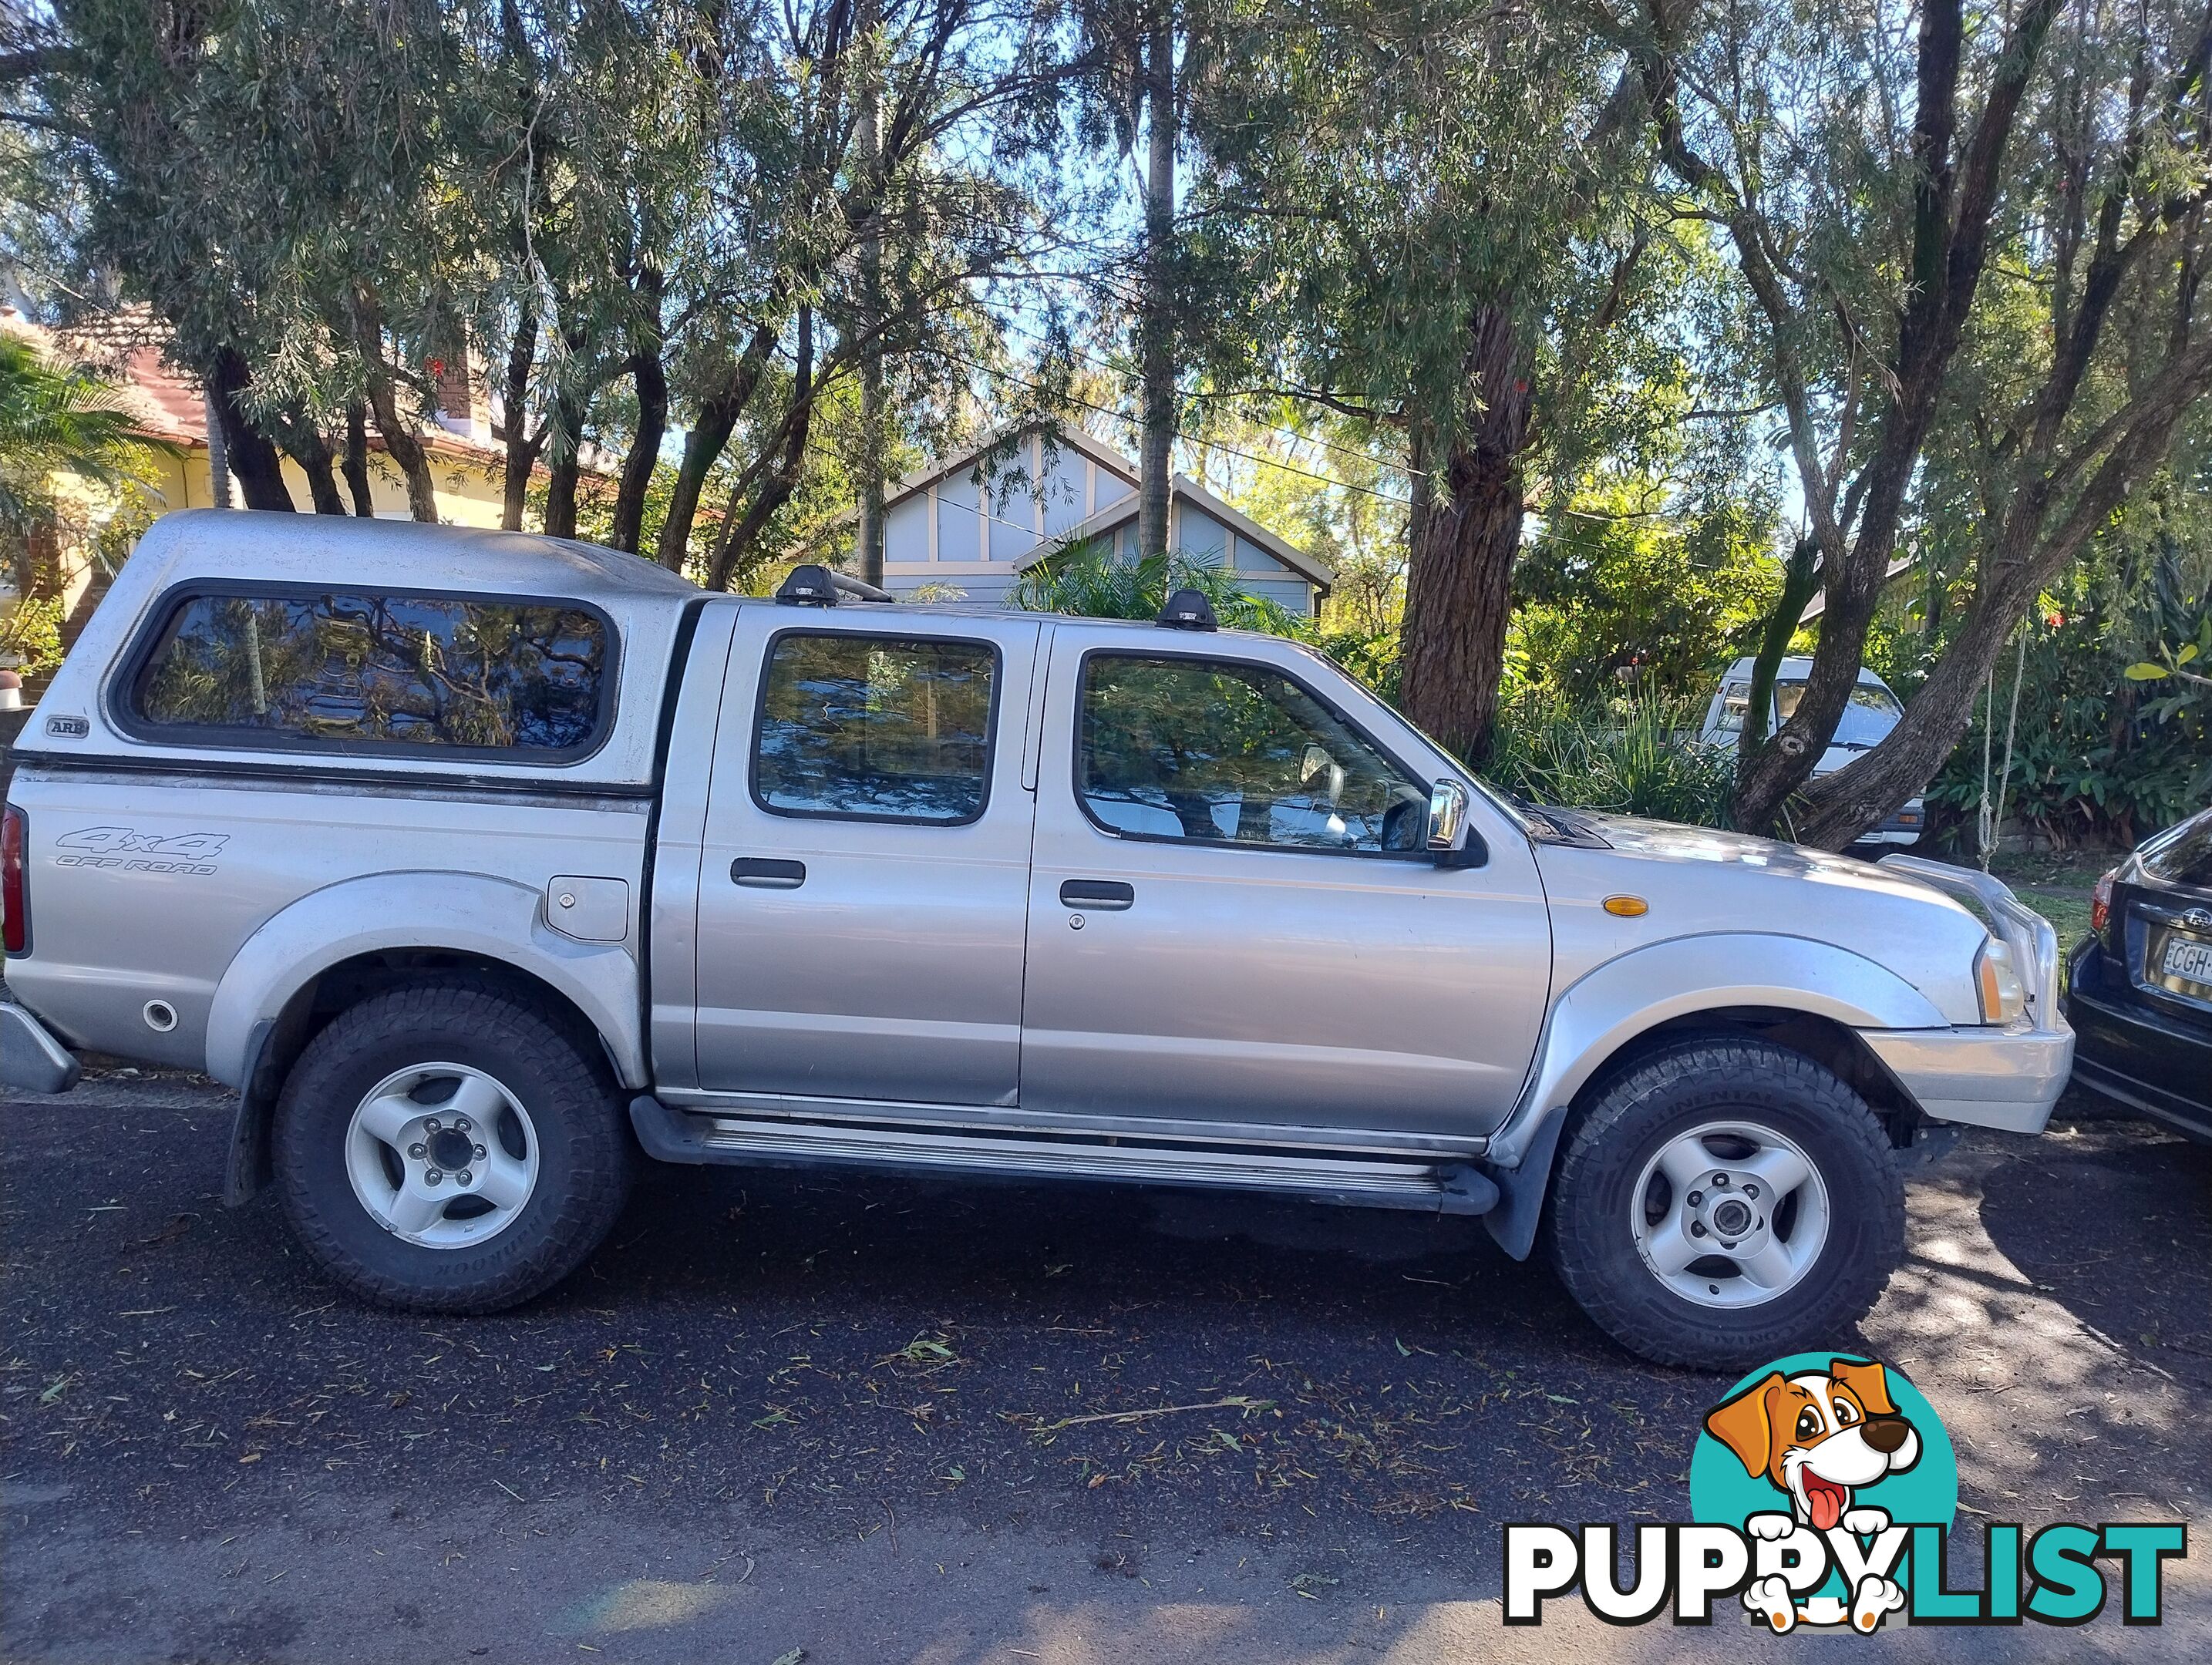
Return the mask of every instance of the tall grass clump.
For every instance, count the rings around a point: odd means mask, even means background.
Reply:
[[[1716,827],[1726,825],[1735,760],[1733,750],[1705,744],[1698,738],[1705,710],[1702,700],[1657,697],[1580,702],[1525,693],[1501,708],[1484,775],[1487,780],[1534,803]]]

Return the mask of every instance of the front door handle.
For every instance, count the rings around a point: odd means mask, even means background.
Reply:
[[[1119,881],[1067,880],[1061,884],[1059,893],[1061,902],[1068,908],[1098,910],[1121,910],[1129,908],[1133,904],[1134,890],[1131,884]]]
[[[805,881],[806,869],[804,862],[790,860],[755,858],[733,860],[731,867],[731,878],[737,884],[750,888],[775,889],[797,889]]]

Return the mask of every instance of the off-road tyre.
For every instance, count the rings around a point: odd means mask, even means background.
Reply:
[[[1871,1309],[1903,1257],[1904,1186],[1895,1150],[1866,1101],[1830,1070],[1790,1049],[1750,1038],[1692,1037],[1646,1055],[1609,1079],[1570,1113],[1547,1207],[1545,1229],[1556,1270],[1571,1294],[1601,1328],[1633,1352],[1664,1364],[1725,1370],[1747,1369],[1795,1352],[1838,1346]],[[1656,1153],[1680,1135],[1716,1118],[1771,1127],[1803,1151],[1827,1189],[1831,1216],[1827,1242],[1799,1283],[1763,1304],[1734,1309],[1700,1306],[1670,1290],[1640,1255],[1630,1223],[1631,1193]]]
[[[602,1243],[622,1210],[635,1158],[617,1085],[595,1038],[520,991],[488,978],[461,975],[421,981],[368,998],[339,1014],[313,1039],[289,1074],[276,1109],[273,1153],[276,1182],[289,1225],[307,1253],[331,1280],[370,1303],[415,1311],[471,1314],[503,1310],[545,1292],[575,1270]],[[482,1244],[454,1249],[424,1247],[391,1234],[363,1207],[348,1176],[343,1148],[354,1111],[368,1092],[393,1072],[432,1060],[478,1068],[507,1087],[526,1109],[537,1138],[539,1167],[536,1184],[512,1224]]]

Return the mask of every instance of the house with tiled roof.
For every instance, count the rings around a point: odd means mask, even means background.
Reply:
[[[209,399],[197,380],[174,368],[164,357],[165,331],[145,308],[128,308],[59,330],[42,325],[13,307],[0,305],[0,331],[23,339],[51,362],[82,366],[111,384],[107,402],[130,414],[135,432],[166,448],[149,459],[149,491],[155,512],[213,507],[226,500],[213,476]],[[505,448],[477,377],[458,371],[439,376],[436,419],[422,429],[441,521],[495,529],[501,524],[504,501]],[[64,611],[61,641],[65,652],[105,589],[108,576],[97,554],[97,535],[121,506],[113,494],[93,482],[71,480],[56,484],[73,507],[76,526],[48,538],[43,555]],[[408,519],[410,512],[404,476],[372,428],[366,456],[373,512],[377,518]],[[304,471],[288,456],[282,461],[283,477],[296,510],[312,512],[312,494]],[[0,616],[5,616],[17,599],[9,574],[0,574]],[[227,501],[242,504],[243,491],[233,478]],[[607,471],[587,455],[586,473]]]
[[[84,365],[115,385],[114,404],[133,413],[143,434],[167,442],[178,453],[161,471],[155,487],[163,509],[210,507],[220,500],[210,472],[210,408],[198,382],[165,362],[162,330],[143,308],[132,308],[62,330],[48,330],[11,308],[0,307],[0,329],[28,338],[52,356]],[[457,371],[439,377],[437,419],[422,433],[435,483],[441,520],[448,524],[496,528],[502,513],[505,453],[502,440],[493,433],[490,407],[470,375]],[[385,441],[372,429],[368,444],[372,503],[376,518],[407,519],[410,513],[404,475],[386,453]],[[313,507],[306,476],[286,457],[283,474],[296,509],[307,513]],[[242,491],[233,483],[229,501],[242,501]]]

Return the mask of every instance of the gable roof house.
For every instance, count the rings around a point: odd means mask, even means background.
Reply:
[[[952,586],[975,604],[999,605],[1027,568],[1070,544],[1097,538],[1126,559],[1135,559],[1139,506],[1137,464],[1077,427],[1036,423],[1016,434],[1009,459],[1004,434],[928,465],[893,486],[884,500],[884,584],[896,593],[908,594],[926,585]],[[1334,581],[1328,566],[1260,525],[1187,476],[1171,477],[1168,548],[1194,563],[1225,568],[1244,590],[1310,617]]]

